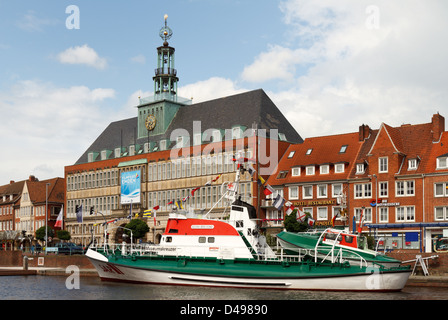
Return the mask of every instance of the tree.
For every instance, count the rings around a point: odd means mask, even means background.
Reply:
[[[59,230],[55,233],[57,233],[57,237],[61,240],[70,240],[71,238],[71,236],[69,232],[65,230]]]
[[[296,213],[295,211],[290,214],[285,216],[284,225],[285,229],[289,232],[304,232],[309,228],[307,223],[303,222],[298,222],[296,218]],[[306,222],[310,215],[310,214],[306,212],[307,217],[305,220]]]
[[[37,230],[36,231],[36,239],[39,240],[45,240],[45,233],[46,235],[45,227],[47,226],[43,226]],[[47,229],[47,233],[48,237],[53,237],[54,235],[54,230],[50,227],[48,225]]]
[[[132,219],[129,223],[125,225],[125,226],[124,233],[128,235],[130,237],[131,233],[128,229],[132,230],[132,235],[134,239],[136,239],[144,237],[145,235],[149,230],[149,228],[146,222],[140,219]]]

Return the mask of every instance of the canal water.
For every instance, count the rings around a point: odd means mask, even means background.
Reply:
[[[79,277],[79,282],[75,282],[64,276],[1,276],[0,281],[0,300],[7,300],[235,300],[239,301],[256,300],[277,300],[281,301],[302,300],[448,300],[448,288],[426,287],[407,286],[401,292],[387,293],[373,293],[302,291],[245,289],[204,287],[170,286],[105,282],[96,277]]]

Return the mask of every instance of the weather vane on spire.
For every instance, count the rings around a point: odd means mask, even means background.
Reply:
[[[164,15],[165,25],[160,30],[159,35],[164,41],[164,45],[168,46],[166,45],[168,45],[167,39],[168,41],[171,37],[173,33],[171,29],[167,26],[167,21],[168,15],[166,14]]]

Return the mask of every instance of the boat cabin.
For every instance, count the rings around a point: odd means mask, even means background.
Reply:
[[[367,249],[367,242],[365,237],[359,237],[358,235],[345,233],[335,229],[328,229],[324,231],[323,238],[323,243],[329,244],[333,245],[336,240],[336,246],[339,246],[363,250]]]

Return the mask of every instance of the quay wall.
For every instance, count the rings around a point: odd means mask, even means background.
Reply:
[[[429,273],[431,275],[448,276],[448,253],[421,253],[417,251],[402,251],[398,250],[387,254],[389,256],[393,258],[397,259],[401,261],[406,261],[415,260],[417,255],[421,255],[423,259],[424,258],[428,258],[432,256],[438,256],[437,258],[424,260],[427,264]],[[416,275],[423,275],[422,269],[419,265],[416,269]],[[409,262],[408,264],[414,269],[415,262]]]
[[[20,250],[10,251],[5,251],[1,250],[0,253],[0,267],[14,267],[23,266],[23,258],[25,255],[28,256],[28,267],[41,267],[62,268],[66,268],[67,266],[74,265],[78,266],[81,269],[94,269],[93,265],[92,265],[87,257],[83,255],[63,255],[47,254],[49,255],[39,254],[40,255],[34,254],[35,255],[24,253]]]

